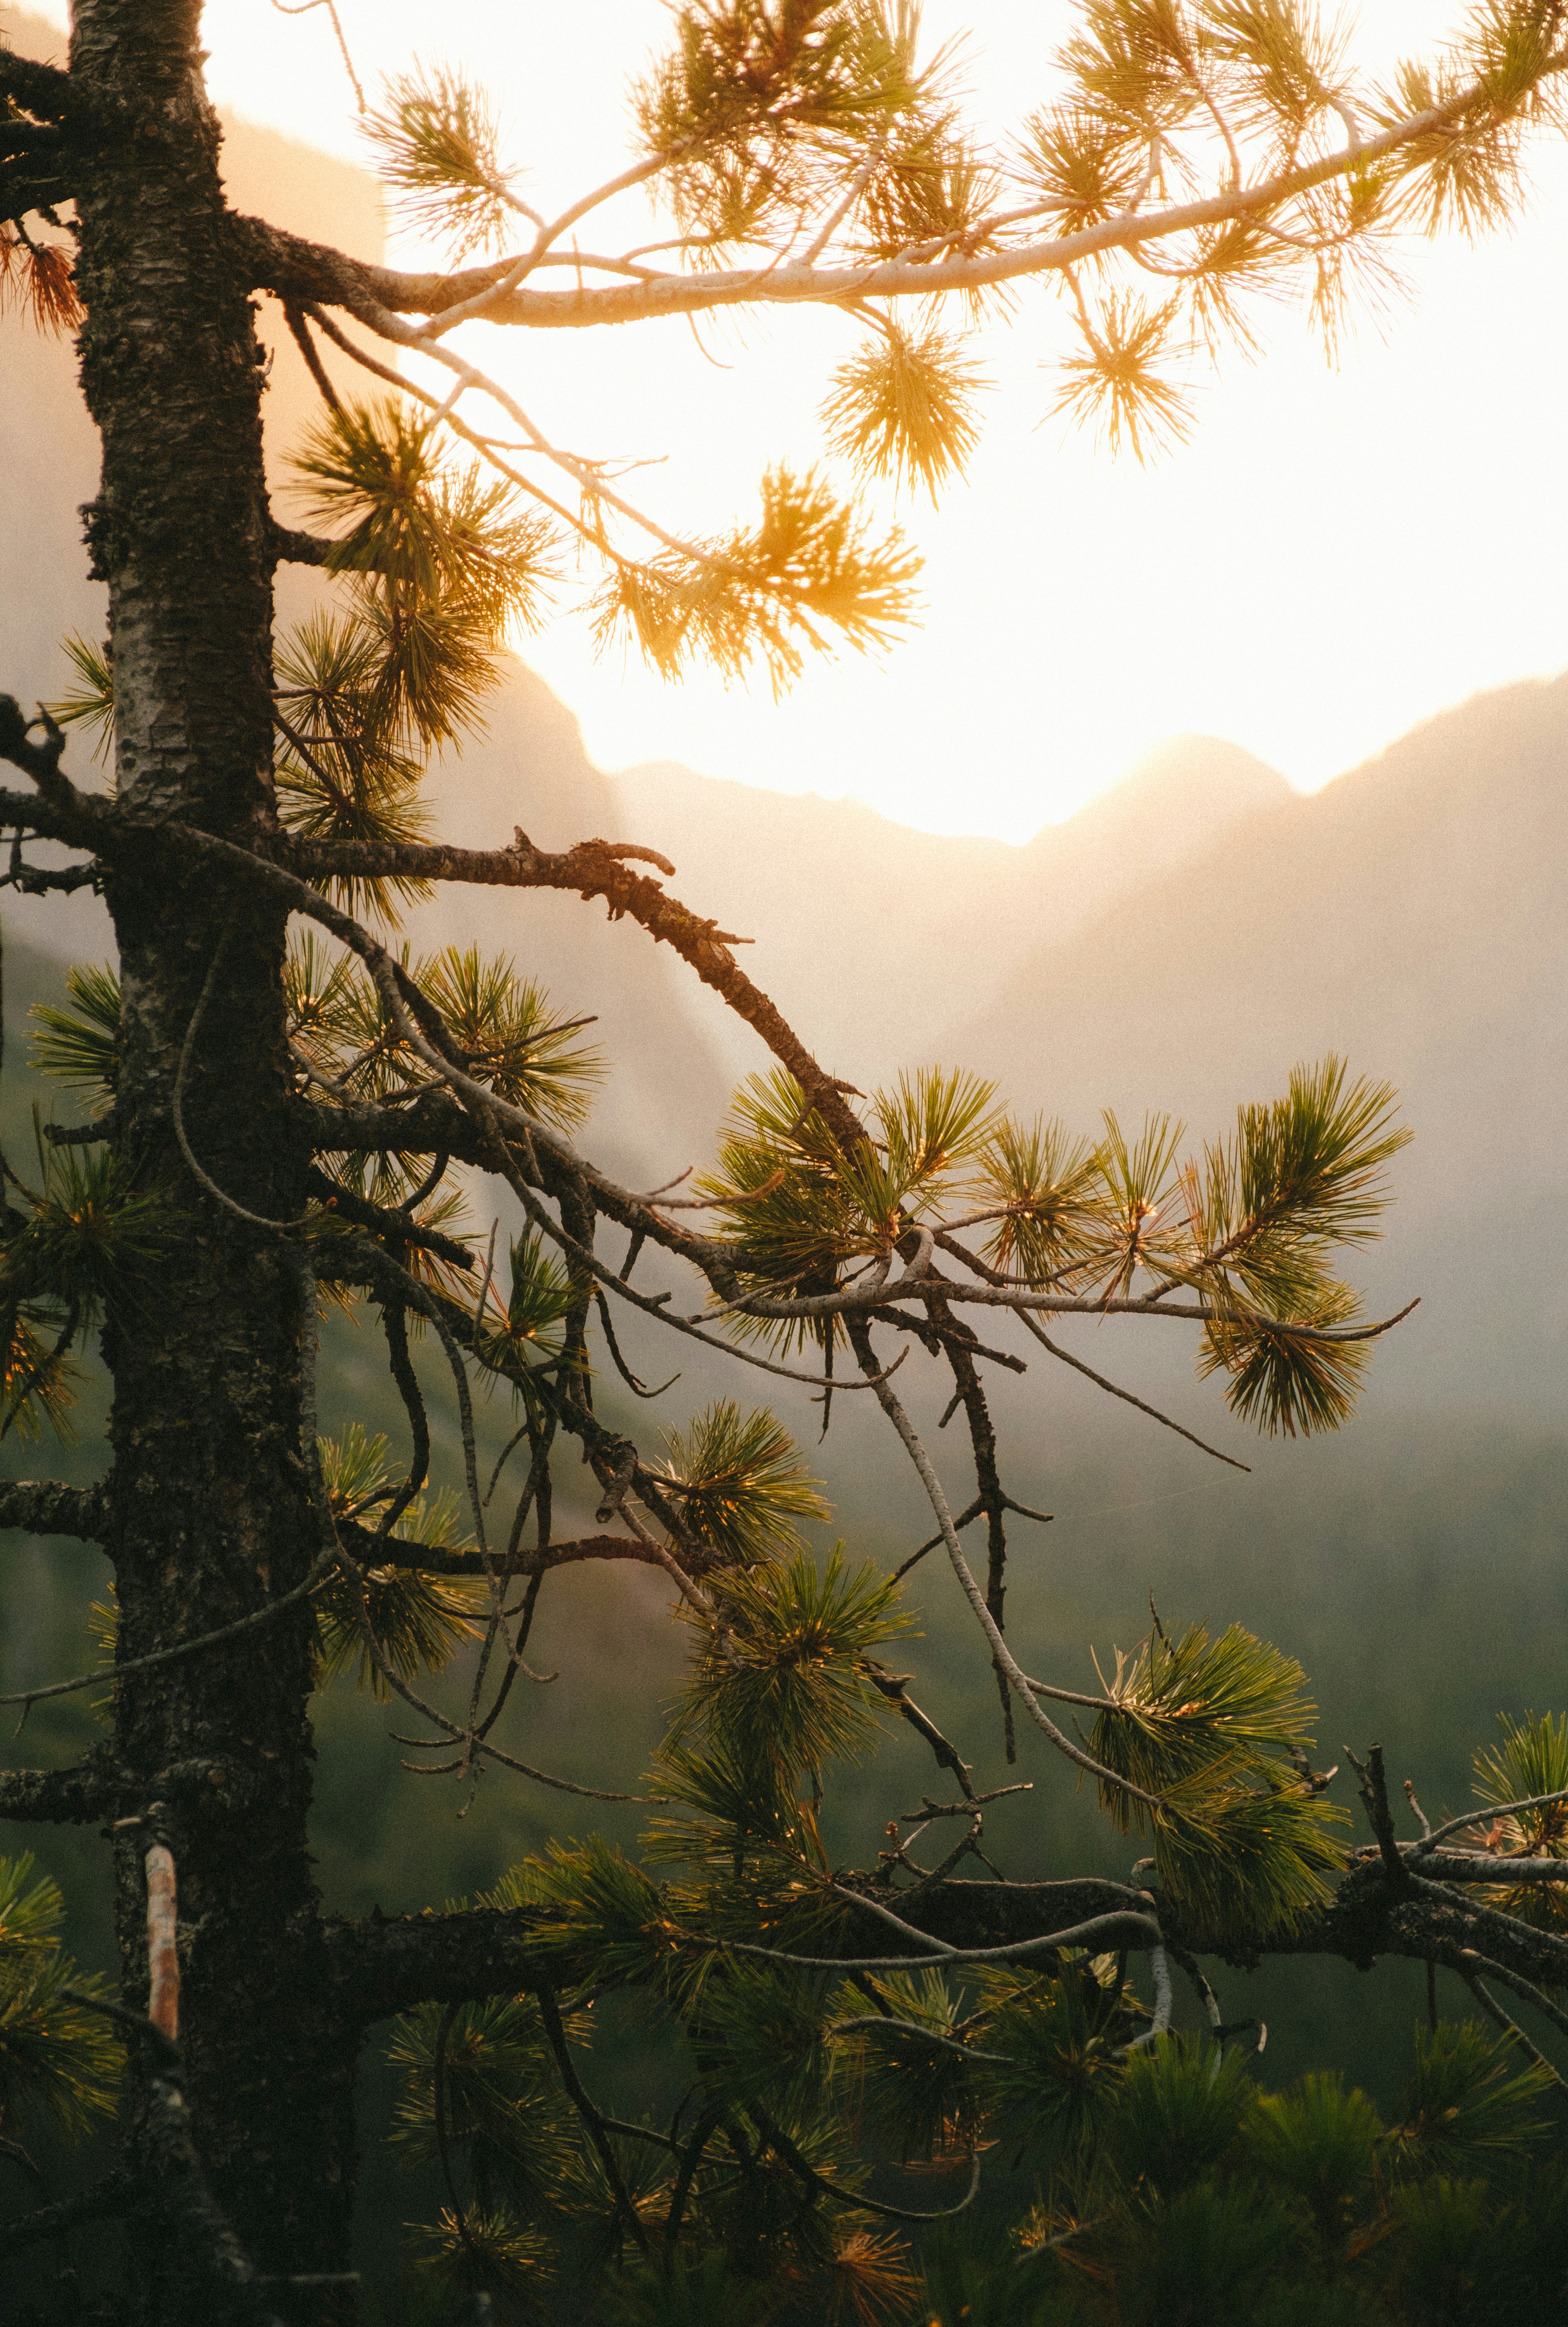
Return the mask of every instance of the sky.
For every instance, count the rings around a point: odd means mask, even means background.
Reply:
[[[1568,665],[1568,567],[1558,551],[1568,508],[1568,435],[1561,422],[1568,322],[1568,152],[1541,152],[1528,215],[1503,239],[1408,246],[1408,299],[1381,322],[1365,321],[1332,370],[1298,313],[1270,314],[1259,361],[1233,359],[1199,386],[1190,441],[1148,469],[1116,460],[1050,411],[1068,320],[1049,285],[1026,285],[1010,321],[984,335],[985,436],[967,478],[940,505],[880,496],[925,553],[921,625],[887,655],[815,664],[781,705],[762,680],[737,688],[699,671],[673,687],[619,652],[596,660],[585,624],[564,612],[519,648],[581,719],[589,752],[610,771],[659,758],[778,790],[855,796],[908,825],[1020,840],[1070,813],[1171,734],[1199,732],[1233,739],[1308,790],[1372,755],[1415,724],[1475,692]],[[829,373],[858,338],[845,317],[797,311],[743,326],[670,322],[600,334],[475,331],[475,360],[498,373],[554,437],[587,454],[649,461],[630,486],[674,530],[717,527],[753,509],[761,470],[779,455],[803,465],[821,453],[817,407]],[[553,212],[630,158],[625,79],[666,34],[660,0],[340,0],[344,32],[366,86],[420,56],[466,66],[498,98],[528,199]],[[213,95],[252,118],[361,162],[352,98],[324,8],[287,16],[264,0],[210,0],[204,19]],[[997,137],[1050,94],[1050,58],[1075,14],[1068,0],[926,0],[929,39],[964,35],[970,116]],[[1371,69],[1431,46],[1459,12],[1411,0],[1367,0],[1352,51]]]

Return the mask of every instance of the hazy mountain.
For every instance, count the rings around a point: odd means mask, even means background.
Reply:
[[[1195,861],[1240,824],[1291,797],[1283,780],[1238,747],[1210,737],[1176,737],[1069,820],[1045,827],[1022,847],[980,836],[946,837],[905,827],[854,800],[789,795],[702,777],[669,762],[638,767],[616,779],[627,836],[648,839],[676,861],[682,900],[756,942],[745,964],[835,1071],[870,1087],[910,1046],[928,1047],[933,1031],[1000,990],[1012,968],[1042,940],[1064,940],[1146,881]],[[738,1075],[759,1063],[751,1034],[705,995],[697,1002]]]
[[[77,360],[71,341],[42,336],[14,316],[0,333],[0,472],[13,520],[0,529],[0,622],[5,651],[4,688],[24,701],[61,690],[63,670],[57,642],[70,630],[97,640],[104,625],[105,591],[86,578],[79,509],[97,491],[98,444],[77,384]],[[272,131],[226,116],[222,170],[231,200],[240,210],[256,210],[292,231],[330,236],[354,254],[378,260],[382,254],[383,227],[378,188],[367,173]],[[258,321],[270,359],[264,416],[273,473],[281,482],[281,453],[313,416],[320,401],[274,302],[262,300]],[[41,16],[5,11],[6,43],[21,54],[63,62],[64,35]],[[287,575],[283,593],[303,602],[318,585],[302,572]]]
[[[1293,1061],[1333,1050],[1399,1088],[1416,1142],[1395,1167],[1400,1200],[1386,1238],[1358,1272],[1384,1302],[1422,1293],[1423,1309],[1380,1353],[1379,1372],[1412,1397],[1510,1404],[1559,1416],[1567,1387],[1568,1242],[1563,1225],[1568,1181],[1568,678],[1488,694],[1419,728],[1380,757],[1308,799],[1292,798],[1232,832],[1199,861],[1144,886],[1066,941],[1042,944],[1014,967],[998,996],[944,1027],[934,1047],[994,1075],[1014,1101],[1092,1128],[1099,1107],[1171,1108],[1204,1132],[1223,1129],[1238,1100],[1272,1094]]]

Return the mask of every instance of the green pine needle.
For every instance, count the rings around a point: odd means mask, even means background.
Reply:
[[[112,659],[108,642],[96,647],[73,631],[61,640],[62,648],[74,670],[79,684],[73,691],[48,706],[51,715],[61,726],[81,725],[91,744],[94,762],[102,765],[113,752],[115,705]]]
[[[686,1431],[666,1433],[667,1491],[676,1497],[685,1527],[720,1565],[731,1566],[778,1559],[800,1548],[797,1520],[826,1519],[830,1510],[806,1469],[794,1441],[766,1408],[743,1415],[734,1400],[718,1400],[695,1416]]]
[[[66,987],[74,1010],[44,1004],[34,1005],[31,1013],[42,1030],[32,1038],[32,1059],[39,1070],[90,1093],[93,1113],[101,1113],[113,1103],[117,1070],[117,1049],[121,1011],[121,990],[117,974],[109,964],[94,967],[76,965],[66,971]]]
[[[447,66],[425,64],[384,81],[382,102],[364,117],[363,133],[376,153],[378,173],[396,206],[413,231],[444,238],[454,265],[480,251],[500,247],[517,229],[509,191],[512,175],[501,159],[501,133],[493,103],[486,92]]]

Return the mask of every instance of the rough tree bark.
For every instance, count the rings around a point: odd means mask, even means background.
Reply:
[[[108,584],[122,802],[153,820],[178,819],[251,845],[276,828],[271,781],[272,553],[261,451],[262,351],[224,228],[219,126],[202,89],[199,0],[79,0],[70,66],[100,119],[117,125],[79,194],[83,386],[103,443],[101,493],[86,514],[96,573]],[[115,1396],[106,1545],[116,1568],[124,1658],[231,1622],[299,1583],[315,1551],[299,1447],[298,1296],[280,1254],[201,1192],[181,1162],[170,1104],[181,1051],[220,939],[225,950],[191,1061],[184,1116],[192,1147],[217,1181],[256,1213],[287,1219],[303,1209],[303,1158],[290,1136],[281,981],[285,916],[269,900],[229,894],[206,864],[179,873],[163,850],[144,867],[122,857],[107,891],[120,951],[125,1007],[115,1143],[184,1209],[190,1229],[171,1249],[155,1299],[106,1337]],[[311,1969],[322,1939],[306,1839],[313,1756],[307,1719],[312,1618],[305,1608],[235,1645],[121,1682],[114,1711],[116,1763],[148,1774],[205,1756],[255,1773],[242,1815],[195,1796],[167,1809],[180,1875],[186,2098],[212,2191],[262,2274],[341,2269],[347,2238],[351,2056]],[[135,2001],[145,1995],[144,1840],[131,1833],[117,1846],[117,1920],[124,1968]],[[163,2322],[210,2316],[209,2288],[154,2283],[175,2262],[149,2235],[142,2249],[141,2304]]]

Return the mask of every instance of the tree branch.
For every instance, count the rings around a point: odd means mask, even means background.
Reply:
[[[423,1227],[406,1215],[372,1203],[313,1166],[306,1173],[307,1186],[322,1203],[357,1225],[430,1253],[465,1271],[476,1266],[471,1250],[436,1230]]]
[[[518,829],[511,848],[482,852],[436,844],[318,843],[285,839],[269,847],[270,858],[308,881],[336,877],[405,877],[532,889],[551,888],[606,900],[611,919],[632,918],[658,942],[667,943],[750,1024],[798,1081],[810,1102],[839,1137],[858,1145],[864,1131],[844,1099],[842,1084],[822,1069],[770,999],[737,967],[727,934],[668,895],[659,883],[628,867],[616,845],[594,838],[557,855],[539,849]]]
[[[17,2254],[34,2245],[59,2237],[84,2224],[112,2219],[126,2212],[137,2200],[140,2186],[129,2173],[112,2173],[82,2192],[0,2226],[0,2257]]]
[[[0,1773],[0,1819],[20,1823],[86,1824],[101,1817],[118,1801],[120,1790],[112,1771],[102,1763],[89,1762],[61,1771],[18,1770]]]
[[[378,1567],[395,1567],[445,1576],[535,1576],[565,1565],[600,1561],[630,1560],[664,1569],[655,1547],[636,1537],[603,1533],[552,1544],[542,1549],[520,1550],[509,1556],[493,1553],[488,1561],[477,1552],[463,1552],[426,1545],[394,1535],[383,1537],[359,1522],[338,1519],[338,1533],[353,1559]]]
[[[251,288],[271,290],[287,301],[324,301],[366,318],[372,308],[435,316],[483,298],[486,322],[539,329],[583,329],[742,305],[825,304],[974,292],[1041,275],[1064,272],[1107,251],[1129,251],[1198,229],[1267,214],[1315,188],[1358,173],[1493,104],[1486,85],[1477,81],[1444,103],[1407,116],[1372,138],[1360,137],[1322,158],[1205,198],[1147,211],[1125,210],[1073,233],[931,259],[901,257],[831,267],[798,263],[651,276],[635,281],[553,293],[518,287],[491,298],[517,264],[512,258],[453,274],[406,272],[373,266],[250,218],[237,216],[230,224]],[[1537,86],[1568,67],[1568,55],[1548,56],[1535,79]]]
[[[83,111],[81,94],[67,70],[46,62],[23,57],[0,44],[0,92],[14,99],[24,110],[42,121],[59,124]]]
[[[61,1536],[101,1543],[108,1539],[108,1491],[106,1483],[82,1489],[51,1481],[0,1481],[0,1528],[19,1529],[36,1536]]]

